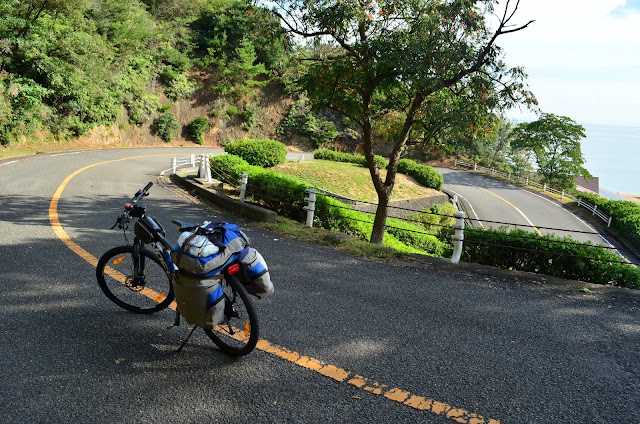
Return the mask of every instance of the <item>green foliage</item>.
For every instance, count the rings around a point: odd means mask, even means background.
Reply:
[[[179,124],[177,118],[171,112],[166,114],[162,115],[155,119],[152,128],[155,133],[160,136],[160,138],[167,142],[171,141],[175,138]]]
[[[425,229],[411,223],[403,220],[393,218],[389,218],[387,221],[386,231],[405,244],[437,256],[450,256],[452,252],[450,247],[445,243],[441,242],[438,238],[429,234],[425,234]]]
[[[613,218],[612,222],[612,226],[618,230],[622,234],[631,237],[628,242],[637,247],[640,247],[640,204],[630,201],[610,200],[595,194],[585,193],[579,193],[579,197],[591,204],[597,206],[600,211]]]
[[[199,116],[189,123],[185,128],[186,133],[192,140],[201,145],[204,144],[204,133],[208,132],[210,128],[209,122],[206,117]]]
[[[283,120],[277,130],[277,134],[282,137],[288,134],[299,134],[307,137],[312,141],[314,148],[320,148],[333,141],[341,135],[338,131],[334,122],[321,118],[313,112],[309,101],[303,99],[293,103],[285,118]]]
[[[0,80],[0,131],[4,143],[32,134],[35,129],[47,129],[60,136],[81,135],[98,125],[111,125],[120,116],[123,105],[127,110],[130,122],[137,125],[146,122],[158,107],[158,96],[152,88],[163,70],[161,81],[167,85],[167,94],[171,98],[183,97],[192,91],[186,76],[191,64],[186,52],[189,48],[189,42],[179,27],[185,24],[172,17],[167,21],[158,21],[148,13],[144,4],[139,1],[123,2],[116,0],[103,0],[96,2],[78,0],[37,2],[32,0],[19,1],[9,0],[0,3]],[[185,10],[197,11],[196,1],[183,5],[181,15],[186,20]],[[19,104],[24,95],[38,101]],[[183,1],[172,0],[174,6]]]
[[[230,105],[226,111],[227,115],[231,118],[235,117],[238,113],[238,110],[236,106]]]
[[[419,164],[412,160],[408,159],[401,159],[398,163],[398,172],[409,175],[415,178],[421,185],[439,190],[441,190],[444,182],[442,175],[433,168],[427,165]]]
[[[254,139],[252,140],[245,140],[228,143],[225,147],[225,151],[230,154],[238,156],[242,158],[252,165],[263,167],[269,167],[277,165],[285,161],[287,152],[284,144],[276,140],[264,139]]]
[[[258,115],[260,108],[254,103],[248,103],[244,108],[242,114],[243,121],[244,121],[242,125],[245,130],[250,130],[259,124],[259,119]]]
[[[229,92],[236,95],[242,94],[251,96],[255,95],[258,87],[263,87],[269,82],[266,77],[268,73],[264,64],[260,63],[256,63],[257,58],[253,44],[248,39],[244,39],[240,45],[236,50],[237,60],[227,64],[221,71],[221,77],[217,88],[224,93]]]
[[[191,25],[196,54],[202,58],[201,62],[206,66],[212,66],[216,69],[221,70],[238,59],[238,49],[245,43],[249,43],[255,48],[255,60],[259,63],[263,63],[268,70],[277,69],[279,63],[284,60],[285,52],[290,49],[290,42],[279,23],[267,9],[253,6],[248,2],[236,0],[218,0],[209,2],[209,7]]]
[[[337,152],[329,149],[319,149],[314,152],[314,158],[316,159],[359,164],[365,167],[367,167],[366,157],[360,154],[352,153]],[[374,159],[380,169],[386,168],[388,165],[388,160],[378,155],[374,155]]]
[[[518,229],[508,232],[504,230],[487,230],[476,228],[465,231],[465,236],[462,260],[509,269],[532,272],[568,279],[574,279],[599,284],[611,284],[640,290],[640,270],[632,265],[617,263],[622,259],[613,252],[594,246],[589,243],[577,244],[570,237],[562,238],[552,235],[537,236],[527,231]],[[565,241],[570,243],[557,243]]]
[[[49,94],[49,90],[32,80],[25,78],[17,78],[13,75],[0,74],[0,145],[6,145],[32,133],[46,123],[47,117],[51,112],[41,101]]]
[[[428,232],[434,234],[438,234],[442,228],[450,228],[455,222],[453,215],[457,210],[455,206],[451,203],[447,202],[447,203],[435,205],[421,212],[416,212],[409,217],[413,220],[419,221],[422,227]]]
[[[522,149],[532,152],[535,157],[539,172],[543,177],[543,181],[558,189],[571,189],[575,187],[575,175],[591,176],[584,166],[585,161],[581,151],[580,140],[585,137],[584,128],[567,117],[546,113],[536,121],[519,124],[514,131],[512,146],[516,149]]]
[[[249,176],[250,183],[247,189],[247,196],[262,203],[266,207],[275,211],[279,214],[301,222],[306,220],[306,211],[302,210],[306,203],[304,199],[308,185],[293,177],[282,175],[257,166],[253,166],[243,159],[233,155],[222,155],[211,158],[210,162],[214,174],[224,176],[233,184],[237,184],[240,174],[245,173]],[[314,225],[329,229],[342,231],[355,236],[363,240],[367,240],[371,231],[373,219],[372,215],[357,211],[333,198],[325,196],[317,195],[316,212]],[[409,229],[415,230],[415,227],[401,223],[397,225],[402,227],[396,232],[406,240],[413,240],[419,245],[439,252],[446,248],[442,243],[430,236],[409,236]],[[428,254],[429,252],[420,249],[403,243],[396,234],[385,234],[384,245],[405,253],[415,253]]]
[[[186,71],[180,72],[175,72],[172,67],[167,67],[163,72],[161,76],[164,84],[166,84],[165,93],[168,98],[174,101],[188,97],[195,92],[198,87],[197,82],[190,80],[188,73]]]

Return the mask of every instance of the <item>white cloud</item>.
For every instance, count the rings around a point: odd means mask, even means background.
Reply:
[[[515,17],[520,24],[535,20],[528,28],[518,32],[501,36],[497,43],[504,48],[506,61],[509,66],[523,66],[529,75],[529,86],[538,99],[543,111],[567,116],[581,123],[619,124],[640,126],[640,0],[627,1],[621,0],[599,1],[561,0],[522,0]]]

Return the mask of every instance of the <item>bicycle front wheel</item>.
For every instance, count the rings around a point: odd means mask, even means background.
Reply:
[[[203,329],[206,333],[217,346],[226,353],[233,356],[242,356],[251,352],[255,347],[259,337],[259,329],[257,316],[252,303],[246,290],[235,276],[230,276],[221,282],[225,298],[225,321],[212,329]]]
[[[140,247],[136,256],[133,246],[120,246],[107,251],[100,259],[96,268],[96,275],[99,286],[106,296],[117,305],[127,310],[137,313],[153,313],[168,307],[174,298],[173,289],[171,281],[154,253],[144,248]]]

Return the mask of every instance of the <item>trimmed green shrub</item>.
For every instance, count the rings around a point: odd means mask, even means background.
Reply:
[[[412,160],[408,159],[400,159],[398,163],[398,172],[414,177],[420,184],[426,187],[433,188],[437,190],[441,190],[444,182],[442,175],[433,168],[427,165],[419,164]]]
[[[301,222],[306,220],[306,211],[302,210],[306,203],[304,199],[308,185],[296,178],[284,175],[252,165],[243,159],[233,155],[222,155],[211,158],[210,162],[214,175],[223,176],[233,185],[237,184],[240,174],[245,173],[249,175],[249,182],[246,195],[262,203],[265,207],[274,210],[279,214]],[[372,231],[373,221],[373,215],[357,211],[333,198],[318,194],[316,204],[316,212],[314,225],[336,230],[351,234],[363,240],[368,240]],[[428,254],[429,252],[408,245],[392,234],[385,234],[383,245],[393,248],[401,252],[408,253]],[[422,245],[430,244],[425,241]],[[436,245],[440,242],[436,240]]]
[[[421,212],[416,212],[409,217],[414,220],[419,221],[422,227],[429,232],[437,234],[441,228],[452,226],[455,222],[453,215],[457,210],[455,206],[451,203],[447,202],[447,203],[435,205]]]
[[[245,140],[228,143],[225,147],[225,151],[230,154],[238,156],[242,158],[252,165],[264,167],[270,167],[285,162],[287,153],[285,145],[277,140],[263,139],[255,139],[251,140]]]
[[[475,228],[465,231],[462,260],[509,269],[533,272],[568,279],[574,279],[599,284],[611,284],[640,290],[640,269],[628,264],[617,263],[622,259],[614,252],[586,243],[577,243],[569,237],[562,238],[552,235],[537,236],[532,233],[519,229],[508,232],[504,229],[492,230]]]
[[[154,121],[153,126],[155,133],[159,135],[161,139],[167,142],[171,141],[175,138],[179,124],[177,118],[172,113],[168,113],[158,117]]]
[[[204,133],[210,130],[208,119],[203,116],[198,116],[185,127],[186,132],[190,139],[201,145],[204,144]]]
[[[352,163],[359,164],[365,167],[367,167],[366,157],[362,155],[354,153],[344,153],[338,152],[328,149],[319,149],[314,152],[314,159],[327,160],[338,162]],[[374,159],[380,169],[385,169],[388,165],[388,160],[383,157],[378,155],[374,155]]]
[[[410,246],[437,256],[450,256],[452,252],[450,246],[442,242],[434,236],[429,234],[425,234],[425,230],[422,228],[409,222],[393,218],[388,218],[386,230],[400,241]]]

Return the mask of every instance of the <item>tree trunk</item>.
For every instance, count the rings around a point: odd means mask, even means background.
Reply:
[[[390,194],[391,190],[384,190],[382,193],[378,193],[378,205],[377,205],[375,218],[370,240],[371,243],[382,244],[386,228],[386,221],[388,213],[388,205],[390,198]]]

